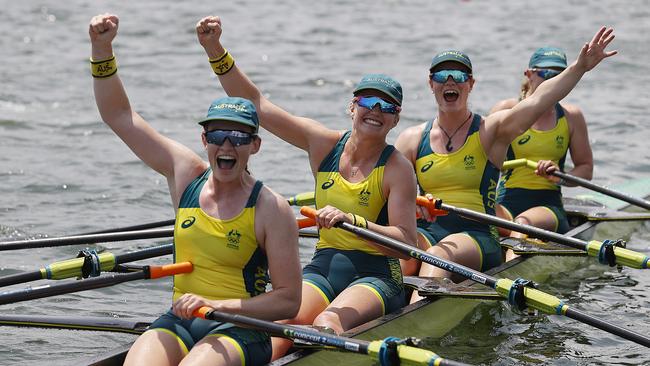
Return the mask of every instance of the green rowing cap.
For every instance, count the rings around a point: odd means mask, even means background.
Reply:
[[[449,61],[459,63],[465,66],[470,74],[472,73],[472,64],[470,58],[464,53],[460,51],[454,50],[447,50],[439,53],[434,56],[429,70],[432,72],[435,67],[444,62]]]
[[[379,91],[387,95],[401,106],[403,97],[401,84],[394,79],[384,74],[368,74],[362,77],[362,78],[355,88],[353,92],[355,96],[361,91],[370,89]]]
[[[553,47],[543,47],[537,49],[533,54],[530,59],[529,64],[529,68],[541,68],[556,67],[564,69],[567,68],[567,64],[566,55],[561,49]]]
[[[255,107],[253,103],[246,99],[238,97],[222,97],[214,100],[208,110],[206,118],[198,122],[199,124],[203,125],[208,122],[221,120],[236,122],[253,128],[253,133],[257,134],[259,127],[259,122]]]

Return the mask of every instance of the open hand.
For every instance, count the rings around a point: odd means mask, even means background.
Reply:
[[[601,27],[599,31],[594,36],[591,41],[583,46],[576,62],[576,66],[583,68],[586,72],[592,69],[604,59],[617,54],[617,51],[605,51],[605,48],[614,40],[615,36],[612,28]]]

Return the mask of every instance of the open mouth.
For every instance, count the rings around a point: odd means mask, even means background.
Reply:
[[[228,156],[224,155],[225,156],[218,156],[216,162],[217,162],[217,166],[221,169],[225,169],[229,170],[233,168],[236,163],[236,158],[232,156]]]
[[[459,94],[457,91],[451,90],[447,90],[443,92],[443,98],[448,102],[454,102],[459,98]]]
[[[363,119],[363,122],[370,125],[380,127],[383,125],[382,121],[380,121],[374,118],[370,117],[367,117]]]

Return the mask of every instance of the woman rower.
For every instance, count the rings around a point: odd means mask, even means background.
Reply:
[[[174,230],[174,261],[192,261],[194,269],[191,274],[175,276],[172,309],[157,319],[136,341],[126,357],[125,365],[176,365],[181,362],[196,365],[263,365],[271,358],[270,336],[265,333],[224,323],[192,317],[193,312],[201,306],[207,306],[222,312],[235,313],[268,320],[286,319],[297,314],[301,296],[297,225],[294,214],[284,199],[263,185],[247,172],[246,167],[250,156],[258,152],[261,142],[258,134],[258,119],[254,105],[250,101],[240,98],[219,98],[212,103],[205,119],[199,122],[203,127],[202,142],[208,156],[207,163],[190,149],[158,133],[131,107],[127,95],[118,75],[112,45],[118,29],[118,17],[109,13],[93,17],[88,28],[92,45],[91,64],[96,102],[102,118],[142,161],[167,178],[172,202],[176,212],[176,224]],[[271,274],[272,291],[265,292],[268,268]]]
[[[539,116],[530,128],[513,140],[508,149],[507,160],[523,158],[539,162],[536,170],[520,167],[506,171],[501,176],[497,190],[497,201],[496,212],[498,216],[520,223],[562,233],[568,231],[569,225],[562,201],[561,186],[569,184],[551,174],[563,170],[567,152],[570,150],[574,168],[568,173],[591,181],[593,168],[593,159],[585,119],[579,107],[564,103],[557,103]],[[560,48],[544,47],[536,50],[531,57],[523,79],[519,99],[513,98],[501,101],[491,109],[490,114],[503,110],[511,109],[518,103],[533,94],[544,81],[554,77],[567,68],[566,55]],[[501,235],[521,236],[521,234],[500,229]]]
[[[434,57],[429,70],[429,84],[438,105],[438,116],[431,121],[406,129],[397,139],[396,146],[411,162],[415,169],[421,190],[452,205],[494,215],[498,176],[509,146],[512,141],[535,122],[537,118],[568,94],[585,72],[589,71],[605,58],[614,55],[616,51],[606,52],[605,48],[613,39],[612,29],[601,28],[589,43],[584,45],[577,60],[558,76],[538,86],[536,92],[510,109],[497,112],[484,118],[468,110],[467,100],[475,82],[472,76],[472,65],[468,56],[462,52],[449,50],[438,54]],[[495,229],[488,225],[463,218],[451,213],[432,222],[420,221],[418,229],[418,245],[434,255],[483,271],[501,264],[502,256]],[[419,276],[450,277],[451,273],[424,263],[419,270]],[[412,260],[402,262],[404,274],[418,273],[419,262]],[[422,215],[429,217],[428,211],[421,210]],[[420,298],[415,293],[412,302]]]
[[[403,255],[358,238],[354,235],[339,229],[329,230],[338,222],[342,221],[364,227],[407,243],[416,244],[415,206],[416,182],[411,165],[394,147],[386,143],[386,135],[398,124],[403,92],[399,83],[384,74],[372,74],[364,76],[354,90],[349,110],[352,121],[352,131],[334,131],[311,119],[292,115],[270,102],[235,64],[231,56],[223,47],[220,41],[222,30],[220,17],[210,16],[199,21],[196,26],[197,34],[224,89],[229,95],[248,98],[254,102],[260,114],[262,126],[280,138],[308,152],[311,169],[315,177],[316,217],[320,235],[313,258],[303,271],[303,293],[301,306],[297,316],[287,321],[294,324],[311,324],[329,328],[339,333],[399,308],[405,303],[399,261],[395,258]],[[274,340],[274,358],[283,354],[290,344]]]

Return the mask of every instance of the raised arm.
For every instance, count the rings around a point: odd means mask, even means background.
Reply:
[[[508,145],[519,135],[529,128],[543,112],[565,97],[575,86],[584,74],[593,68],[606,58],[615,55],[618,51],[604,51],[614,38],[613,29],[602,27],[594,36],[592,40],[583,46],[576,61],[557,76],[542,83],[533,94],[515,105],[512,109],[502,110],[489,115],[485,122],[485,141],[491,141],[486,148],[489,158],[497,167],[501,167]]]
[[[141,116],[132,109],[128,97],[116,70],[117,66],[114,60],[112,44],[118,30],[119,20],[116,15],[108,14],[102,14],[92,18],[89,27],[89,34],[92,46],[93,78],[94,93],[97,106],[102,119],[128,146],[143,162],[167,178],[174,203],[176,203],[179,195],[187,183],[182,179],[192,179],[207,167],[200,157],[184,146],[160,134],[149,125]]]
[[[221,20],[216,16],[209,16],[200,20],[196,26],[197,36],[212,64],[226,93],[230,96],[237,96],[249,99],[256,105],[261,125],[270,132],[295,146],[307,151],[310,155],[310,159],[319,163],[331,149],[340,137],[340,132],[328,129],[321,124],[311,119],[292,115],[271,102],[262,95],[256,86],[237,66],[220,42],[220,37],[222,33]]]

